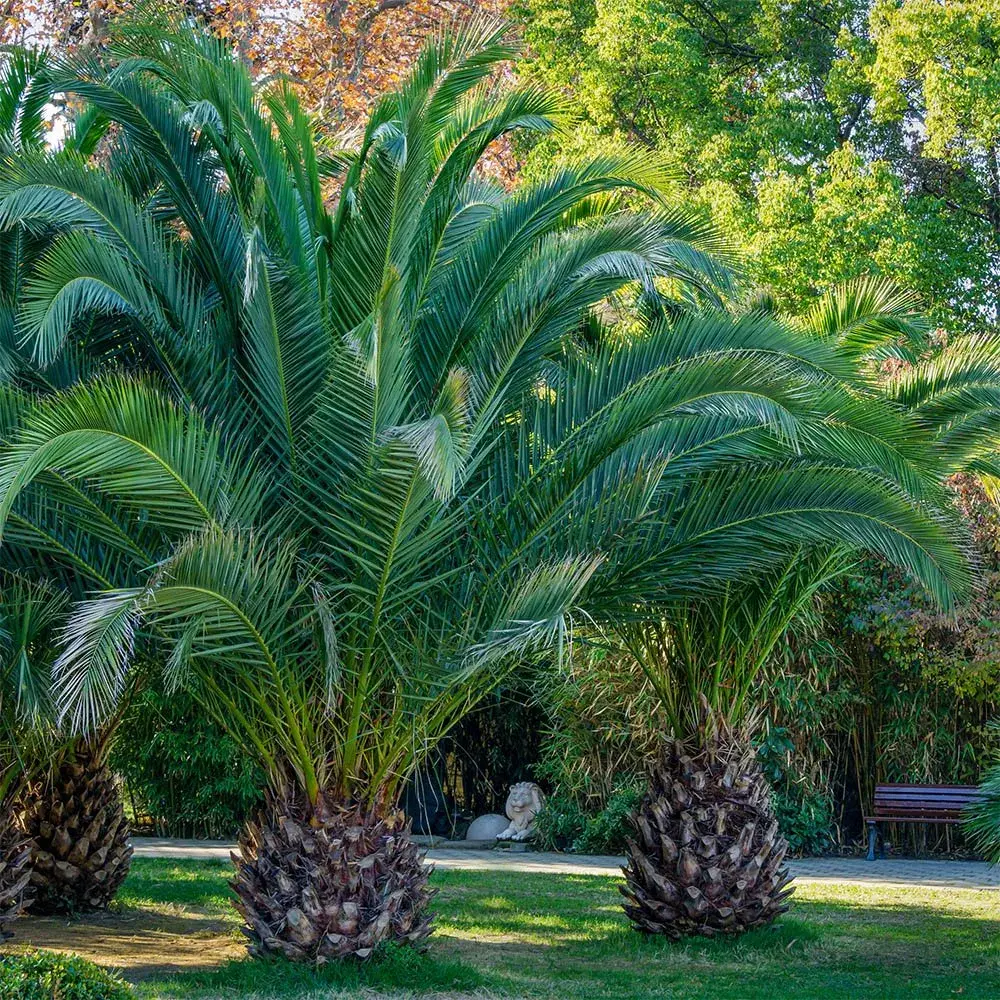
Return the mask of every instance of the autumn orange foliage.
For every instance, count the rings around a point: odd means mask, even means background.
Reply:
[[[186,0],[181,7],[204,19],[222,36],[228,38],[253,67],[259,79],[286,77],[295,83],[307,105],[328,122],[352,125],[363,119],[375,98],[393,86],[408,69],[428,34],[443,24],[479,11],[501,16],[509,0]],[[68,48],[101,46],[112,19],[142,4],[143,0],[2,0],[0,10],[3,20],[0,37],[6,43],[27,41]]]

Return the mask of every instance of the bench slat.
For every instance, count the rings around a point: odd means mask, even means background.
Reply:
[[[955,788],[964,789],[978,787],[974,784],[956,783],[941,783],[933,785],[919,782],[878,782],[876,787],[904,787],[930,789],[939,788]]]
[[[881,794],[876,793],[875,799],[886,801],[925,801],[930,802],[953,801],[964,801],[973,799],[978,796],[974,793],[963,794],[955,792],[952,792],[946,795],[928,796],[922,796],[908,791],[907,793]]]
[[[883,790],[875,792],[878,797],[893,798],[918,798],[930,800],[953,798],[962,798],[976,795],[975,790],[966,791],[958,790],[942,790],[933,794],[923,794],[916,790]]]
[[[976,785],[956,784],[928,785],[909,783],[890,783],[878,783],[875,788],[888,789],[910,789],[928,791],[934,791],[940,789],[967,790],[976,789]]]
[[[865,817],[865,822],[872,820],[882,823],[914,823],[929,824],[958,825],[963,821],[959,818],[953,817],[929,816],[922,817],[914,816],[876,815],[878,816]]]
[[[930,823],[942,823],[955,824],[961,822],[963,811],[979,798],[980,792],[976,786],[958,785],[927,786],[903,783],[878,784],[875,789],[873,814],[865,817],[866,821]]]
[[[962,806],[951,809],[947,809],[926,807],[919,807],[905,808],[895,807],[877,808],[874,810],[876,814],[886,814],[891,813],[905,815],[924,815],[922,814],[934,815],[959,814],[968,806]]]
[[[927,809],[931,810],[938,809],[961,809],[973,803],[974,799],[966,800],[951,800],[940,802],[922,802],[913,800],[890,802],[876,799],[875,809],[891,809],[895,808],[904,809]]]
[[[910,795],[925,798],[976,795],[979,789],[975,786],[930,786],[888,785],[877,785],[875,791],[877,795]]]

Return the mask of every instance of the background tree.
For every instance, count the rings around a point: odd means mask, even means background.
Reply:
[[[425,40],[443,25],[477,13],[498,15],[506,5],[505,0],[283,0],[264,4],[251,0],[186,0],[176,7],[203,20],[247,62],[258,80],[286,79],[296,87],[305,106],[332,126],[362,126],[374,101],[400,81],[418,55]],[[8,42],[44,44],[71,51],[100,49],[109,41],[109,25],[116,19],[153,7],[149,0],[95,0],[70,4],[54,0],[11,0],[7,5],[2,37]]]
[[[977,114],[990,100],[990,45],[1000,20],[995,4],[949,3],[945,17],[934,0],[876,4],[863,0],[772,2],[768,0],[688,0],[570,3],[526,0],[515,8],[523,22],[530,57],[518,70],[575,95],[587,117],[570,146],[583,147],[607,135],[638,142],[674,155],[687,174],[677,196],[687,200],[692,190],[745,253],[752,282],[773,294],[783,309],[801,311],[816,293],[862,273],[880,273],[919,293],[934,322],[957,330],[976,330],[991,320],[997,291],[996,236],[989,114]],[[948,106],[926,116],[927,104]]]

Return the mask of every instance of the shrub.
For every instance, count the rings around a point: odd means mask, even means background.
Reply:
[[[643,794],[642,789],[635,784],[625,783],[610,796],[604,808],[594,814],[588,814],[572,796],[558,791],[548,798],[545,806],[536,823],[536,846],[544,850],[567,850],[574,853],[595,854],[623,854],[626,849],[626,838],[631,831],[630,818]]]
[[[563,674],[553,681],[541,697],[550,718],[535,775],[551,790],[536,826],[536,842],[539,847],[585,853],[623,853],[630,830],[629,817],[642,795],[648,764],[658,749],[663,724],[649,685],[637,664],[631,659],[606,655],[602,650],[579,649]]]
[[[641,786],[648,767],[659,750],[664,723],[649,684],[638,665],[631,658],[606,655],[603,650],[578,650],[564,672],[552,681],[541,697],[550,719],[535,775],[558,797],[561,793],[574,802],[585,815],[595,816],[603,811],[623,785]]]
[[[261,771],[240,750],[235,741],[218,727],[194,698],[181,694],[168,697],[149,689],[136,699],[119,732],[111,764],[125,779],[128,798],[139,824],[148,816],[158,836],[228,839],[236,834],[259,804],[265,779]]]
[[[773,725],[757,746],[758,758],[772,789],[772,800],[781,831],[787,840],[792,854],[815,855],[825,853],[832,845],[835,826],[832,801],[828,786],[813,787],[803,777],[795,775],[791,767],[797,747],[786,728]]]
[[[5,1000],[134,1000],[135,994],[124,981],[96,965],[78,957],[42,952],[0,956],[0,996]]]

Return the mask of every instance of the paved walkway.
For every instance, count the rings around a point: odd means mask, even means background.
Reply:
[[[857,858],[814,858],[790,861],[792,875],[801,881],[1000,889],[1000,866],[992,867],[982,862],[890,859],[871,862]],[[427,861],[440,869],[491,870],[576,874],[619,875],[622,860],[614,857],[534,852],[513,853],[505,850],[477,850],[434,848],[427,852]],[[169,840],[134,838],[135,856],[197,860],[228,859],[236,845],[224,842]]]

